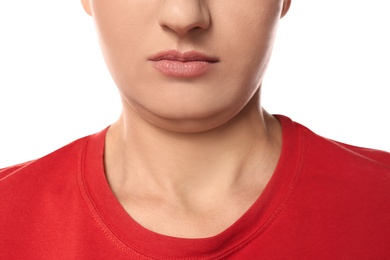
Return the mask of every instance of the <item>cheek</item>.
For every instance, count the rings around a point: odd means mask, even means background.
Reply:
[[[248,102],[260,85],[262,80],[270,58],[276,30],[278,24],[280,8],[277,4],[269,2],[268,6],[253,3],[254,8],[250,9],[238,6],[230,10],[237,10],[228,14],[229,20],[223,19],[219,19],[225,24],[220,24],[216,31],[223,32],[218,38],[223,39],[223,44],[221,44],[221,48],[226,55],[225,60],[225,77],[223,80],[228,88],[225,93],[230,103],[235,105],[239,109]],[[262,2],[262,0],[257,0],[257,3]]]
[[[242,2],[230,1],[224,4],[220,2],[220,5],[226,8],[216,9],[215,30],[219,35],[218,38],[223,39],[221,46],[226,54],[227,52],[231,58],[229,61],[231,66],[241,68],[236,71],[236,76],[249,73],[253,73],[257,70],[265,66],[268,61],[274,39],[276,29],[278,24],[281,7],[280,1],[276,0],[247,0],[244,5]]]
[[[144,9],[152,12],[151,8],[142,7],[139,0],[126,1],[122,0],[99,0],[93,2],[92,8],[94,19],[98,34],[100,46],[107,65],[115,81],[124,77],[123,73],[130,74],[135,73],[135,67],[131,66],[130,62],[140,62],[144,57],[140,47],[141,45],[150,42],[147,38],[150,20],[152,13],[138,11]]]

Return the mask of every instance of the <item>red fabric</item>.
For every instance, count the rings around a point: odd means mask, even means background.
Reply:
[[[283,144],[281,157],[273,176],[264,191],[252,207],[234,224],[219,235],[203,239],[181,239],[156,234],[140,226],[129,217],[110,190],[104,175],[103,154],[105,131],[76,141],[38,160],[0,170],[0,259],[199,259],[390,259],[390,153],[350,146],[329,140],[316,135],[309,130],[285,117],[278,116],[283,128]]]

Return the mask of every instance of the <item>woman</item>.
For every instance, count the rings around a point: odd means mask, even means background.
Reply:
[[[291,0],[249,0],[245,1],[207,0],[133,0],[82,0],[83,8],[95,21],[104,58],[122,97],[123,111],[118,121],[104,131],[78,140],[43,158],[2,170],[0,188],[2,214],[0,219],[2,248],[0,256],[7,259],[225,259],[382,258],[390,256],[388,248],[390,211],[387,201],[390,197],[390,157],[388,153],[349,146],[323,138],[285,117],[271,115],[261,108],[260,87],[271,53],[278,22],[288,11]]]

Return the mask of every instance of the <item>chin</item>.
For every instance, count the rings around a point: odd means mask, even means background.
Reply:
[[[227,122],[205,122],[201,120],[190,120],[186,119],[188,120],[181,120],[158,122],[154,122],[156,126],[160,128],[171,132],[187,134],[193,134],[206,132],[218,129],[220,127],[225,123]]]
[[[230,110],[226,110],[213,108],[208,109],[199,105],[196,107],[189,108],[177,107],[173,111],[171,106],[169,111],[165,110],[156,110],[160,112],[155,113],[145,110],[141,112],[141,116],[150,123],[163,129],[174,132],[183,133],[199,133],[209,131],[217,128],[223,125],[230,120],[236,115],[236,112]]]

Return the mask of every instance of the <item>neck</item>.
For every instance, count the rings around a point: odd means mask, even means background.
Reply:
[[[238,115],[229,122],[219,127],[209,131],[198,133],[180,133],[164,130],[142,119],[134,112],[124,113],[116,123],[111,126],[107,134],[105,153],[105,159],[107,178],[114,192],[123,194],[128,191],[132,194],[163,194],[167,196],[184,198],[189,197],[193,194],[216,192],[223,190],[227,192],[254,183],[258,186],[265,186],[276,165],[280,150],[281,142],[280,128],[277,120],[259,108],[257,102],[251,102]]]

